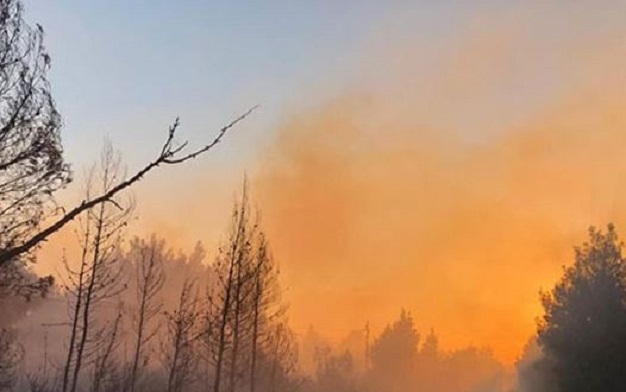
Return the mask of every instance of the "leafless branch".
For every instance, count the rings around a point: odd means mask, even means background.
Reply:
[[[85,200],[65,214],[52,224],[18,245],[10,246],[0,251],[0,266],[31,250],[46,240],[82,213],[104,202],[108,201],[113,197],[142,179],[146,174],[162,164],[179,164],[203,154],[215,147],[233,127],[251,114],[259,106],[254,106],[221,129],[213,141],[201,148],[183,156],[178,156],[189,143],[185,142],[176,147],[173,145],[176,132],[179,126],[178,118],[170,127],[167,138],[158,157],[138,171],[134,175],[112,187],[101,195],[94,198]]]

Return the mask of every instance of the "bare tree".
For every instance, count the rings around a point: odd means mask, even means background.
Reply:
[[[103,340],[96,351],[93,369],[92,392],[110,391],[118,391],[123,387],[122,383],[122,379],[117,359],[115,355],[116,350],[120,344],[122,331],[121,324],[123,314],[121,306],[116,317],[110,325],[104,328],[108,333],[101,337]]]
[[[264,349],[263,344],[270,339],[272,330],[272,324],[280,319],[286,311],[286,307],[281,304],[280,291],[278,283],[278,271],[269,251],[269,245],[264,232],[259,232],[255,240],[254,271],[253,279],[252,314],[252,322],[250,368],[250,378],[249,382],[250,392],[255,392],[257,383],[257,372],[259,352]]]
[[[82,255],[79,270],[74,272],[67,262],[65,263],[71,282],[70,293],[74,294],[74,301],[71,305],[72,310],[70,339],[63,379],[63,391],[75,391],[84,362],[92,353],[98,350],[98,345],[102,344],[102,336],[110,331],[105,327],[98,327],[96,319],[98,307],[118,295],[123,288],[120,280],[122,273],[119,249],[121,230],[126,226],[132,206],[121,207],[120,200],[111,199],[106,203],[102,203],[87,212],[81,222],[81,239]],[[99,192],[107,192],[120,176],[120,162],[109,144],[103,151],[97,175],[92,169],[87,184],[87,195],[94,190],[94,180],[100,185]],[[96,174],[99,178],[93,179]]]
[[[185,152],[188,143],[176,144],[174,137],[179,125],[178,119],[170,126],[166,140],[156,158],[130,177],[117,183],[106,191],[92,198],[85,199],[81,203],[64,214],[53,223],[22,241],[8,244],[0,249],[0,266],[30,251],[84,212],[102,203],[109,201],[116,195],[142,179],[147,173],[160,166],[181,164],[197,157],[209,151],[219,143],[230,129],[245,118],[255,110],[255,106],[222,128],[217,135],[209,144],[190,152]]]
[[[250,392],[255,392],[256,384],[257,358],[259,342],[259,338],[261,315],[261,301],[263,290],[263,285],[259,275],[255,276],[254,289],[253,318],[253,323],[250,367]],[[263,245],[260,249],[258,269],[261,269],[265,260],[265,253],[266,247]]]
[[[151,326],[151,322],[161,310],[162,304],[157,298],[165,280],[165,275],[163,267],[164,250],[164,242],[152,236],[149,242],[136,239],[131,244],[131,258],[135,265],[137,308],[134,318],[135,334],[134,349],[129,378],[129,389],[134,392],[141,369],[147,362],[147,358],[144,358],[144,351],[146,346],[158,331],[157,327]]]
[[[232,326],[231,324],[232,336],[232,346],[230,358],[229,383],[229,391],[234,392],[238,382],[243,373],[240,368],[245,351],[251,324],[250,324],[255,294],[253,284],[255,270],[252,264],[252,244],[257,227],[256,225],[246,224],[245,231],[243,236],[244,240],[238,255],[236,258],[235,267],[236,271],[233,291]],[[244,181],[244,197],[240,208],[244,211],[248,210],[246,194],[246,185]]]
[[[197,342],[197,335],[198,319],[200,314],[197,291],[194,280],[186,280],[183,285],[177,307],[174,311],[165,313],[167,329],[167,336],[163,345],[164,359],[168,376],[167,392],[179,392],[188,390],[198,366],[199,359],[194,347]]]
[[[214,369],[213,392],[219,392],[223,387],[225,377],[227,392],[233,392],[245,386],[254,392],[262,379],[268,380],[268,359],[276,349],[269,343],[275,336],[276,326],[284,321],[282,317],[286,309],[281,303],[280,290],[278,283],[278,271],[270,253],[268,241],[260,226],[259,217],[252,218],[248,198],[247,184],[244,180],[242,198],[234,206],[227,245],[221,248],[214,266],[215,281],[209,300],[210,308],[207,316],[206,333],[204,340],[209,360],[213,361]],[[283,366],[280,358],[275,366]],[[283,354],[285,350],[279,350],[279,354]]]
[[[81,213],[107,200],[139,180],[148,172],[160,165],[181,163],[207,152],[219,142],[228,130],[250,113],[249,111],[221,129],[217,136],[211,143],[188,153],[183,152],[188,143],[175,146],[174,135],[178,125],[178,119],[170,128],[168,136],[157,158],[130,177],[93,199],[87,199],[61,216],[49,226],[40,229],[41,222],[58,212],[52,198],[54,192],[63,187],[71,180],[69,166],[64,162],[60,134],[62,122],[51,95],[47,74],[51,62],[43,43],[43,30],[41,26],[33,28],[24,21],[22,3],[18,0],[0,0],[0,227],[3,234],[0,238],[0,266],[22,255],[26,254]]]
[[[213,388],[213,392],[219,392],[221,387],[224,364],[228,346],[232,343],[230,338],[233,319],[232,309],[236,292],[238,268],[244,255],[246,246],[248,242],[247,233],[249,222],[249,213],[247,207],[247,194],[244,186],[241,204],[236,204],[232,214],[232,224],[227,245],[221,249],[216,262],[217,284],[216,291],[210,301],[211,305],[216,308],[211,312],[217,316],[218,320],[211,325],[217,330],[209,335],[216,340],[214,348],[210,342],[209,347],[215,354],[215,370]]]

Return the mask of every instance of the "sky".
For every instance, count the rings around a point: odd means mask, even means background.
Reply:
[[[158,135],[176,115],[182,117],[187,133],[202,140],[204,133],[219,126],[252,105],[260,104],[264,107],[246,129],[255,136],[246,147],[255,146],[262,133],[273,130],[279,112],[304,91],[311,89],[321,79],[333,76],[351,56],[361,36],[383,11],[380,6],[359,2],[338,5],[333,2],[301,2],[281,1],[264,4],[260,2],[198,1],[119,1],[97,2],[65,1],[30,1],[28,5],[29,17],[45,26],[48,47],[55,60],[52,76],[57,101],[64,114],[67,127],[65,133],[69,157],[74,160],[87,160],[97,148],[92,142],[106,134],[119,141],[121,148],[140,153],[139,162],[150,152],[142,147],[146,138]]]
[[[435,328],[450,348],[470,344],[491,346],[498,357],[511,363],[533,332],[539,311],[538,290],[549,288],[571,256],[572,246],[584,238],[587,225],[626,222],[620,207],[625,192],[619,148],[625,124],[626,1],[575,2],[459,1],[120,1],[26,1],[27,19],[43,24],[53,65],[50,76],[56,101],[64,117],[63,138],[67,157],[78,175],[98,153],[106,137],[119,149],[130,172],[155,155],[173,118],[181,117],[180,138],[197,146],[210,139],[214,131],[253,105],[262,105],[213,153],[184,167],[166,168],[145,179],[134,191],[138,205],[134,230],[141,234],[155,231],[187,250],[199,239],[211,249],[219,244],[244,173],[251,177],[253,198],[260,209],[282,271],[293,326],[301,333],[311,324],[334,339],[369,322],[379,330],[405,307],[414,313],[420,329]],[[71,242],[71,235],[61,234],[43,262],[51,265],[60,248]],[[79,197],[72,188],[62,196],[68,200]]]
[[[181,116],[188,137],[202,140],[206,132],[223,124],[252,105],[259,104],[264,108],[247,122],[246,131],[255,135],[235,144],[245,154],[253,153],[258,142],[269,139],[266,133],[274,131],[282,112],[288,108],[293,110],[338,92],[352,82],[351,77],[363,47],[371,44],[378,29],[402,13],[402,9],[420,10],[401,20],[400,24],[415,25],[422,39],[428,39],[453,26],[463,14],[469,12],[464,2],[423,2],[416,6],[409,6],[414,2],[344,1],[275,1],[269,2],[247,1],[125,1],[89,2],[60,0],[52,2],[31,0],[26,2],[29,18],[43,25],[46,31],[46,44],[54,60],[51,76],[57,101],[64,114],[66,129],[64,134],[69,158],[77,162],[88,161],[98,147],[93,142],[106,134],[119,143],[121,151],[132,150],[140,163],[150,152],[143,140],[156,136],[176,116]]]

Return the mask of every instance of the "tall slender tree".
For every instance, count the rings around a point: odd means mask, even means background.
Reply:
[[[149,362],[145,354],[146,347],[158,332],[158,325],[154,325],[154,320],[161,310],[162,304],[158,297],[163,287],[165,279],[164,265],[165,251],[165,243],[152,236],[148,242],[136,238],[131,244],[131,249],[129,253],[130,261],[135,267],[136,308],[133,313],[134,339],[134,347],[129,378],[129,389],[134,392],[137,386],[138,379],[143,368]]]
[[[129,203],[123,208],[120,200],[111,199],[109,203],[101,203],[87,213],[81,223],[81,244],[82,250],[79,270],[75,273],[66,260],[66,267],[72,283],[69,292],[74,297],[70,304],[72,311],[70,338],[63,379],[63,391],[76,392],[80,374],[90,353],[97,351],[93,346],[102,343],[100,337],[108,331],[97,324],[104,324],[97,316],[98,311],[102,312],[105,301],[114,298],[124,288],[121,284],[122,268],[119,245],[121,240],[121,231],[126,225],[132,208]],[[87,183],[87,194],[93,191],[95,187],[99,187],[98,191],[106,192],[116,181],[121,172],[119,159],[115,154],[111,146],[107,145],[103,151],[98,169],[90,173]]]
[[[92,392],[113,391],[119,391],[124,387],[119,360],[116,356],[116,351],[121,343],[123,309],[120,307],[114,320],[108,325],[104,329],[107,333],[100,337],[102,340],[96,349],[94,363],[91,390]]]
[[[177,306],[172,312],[166,312],[165,321],[167,328],[166,340],[163,346],[164,356],[167,373],[167,392],[181,392],[189,389],[193,381],[199,362],[199,358],[195,348],[197,344],[199,312],[199,306],[196,281],[187,279],[183,284]]]
[[[222,385],[222,380],[227,349],[232,343],[230,337],[233,318],[232,312],[237,274],[237,267],[245,253],[248,243],[247,233],[249,222],[249,213],[247,203],[247,195],[245,186],[241,203],[235,206],[232,213],[232,224],[227,245],[220,250],[216,264],[216,268],[218,284],[217,290],[210,301],[217,309],[211,313],[218,315],[218,321],[212,325],[216,328],[216,333],[211,334],[216,340],[216,347],[211,349],[215,354],[215,367],[213,387],[213,392],[219,392]]]

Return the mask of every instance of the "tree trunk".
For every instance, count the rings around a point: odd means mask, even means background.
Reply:
[[[100,255],[105,205],[101,204],[97,219],[96,234],[94,240],[94,251],[92,267],[89,285],[87,289],[84,307],[82,316],[83,320],[81,338],[77,351],[76,362],[74,369],[71,392],[75,392],[78,378],[82,364],[82,360],[89,330],[89,323],[90,309],[92,304],[94,288],[96,283],[98,270],[97,268],[100,263]]]
[[[80,311],[82,307],[83,285],[88,248],[89,228],[85,235],[85,243],[83,244],[83,248],[81,260],[81,266],[79,271],[78,284],[78,291],[76,295],[76,303],[74,309],[67,357],[63,377],[62,391],[67,392],[69,381],[69,377],[71,368],[71,364],[73,359],[78,326],[80,315]]]

